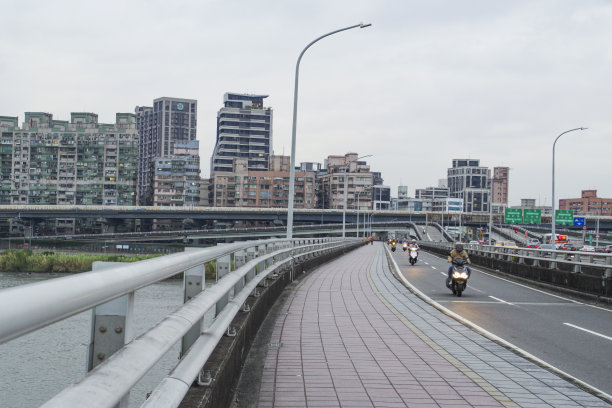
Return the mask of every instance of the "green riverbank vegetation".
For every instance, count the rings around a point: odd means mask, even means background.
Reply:
[[[0,257],[0,271],[5,272],[23,272],[46,273],[75,273],[91,271],[93,261],[118,262],[135,262],[155,257],[162,256],[162,254],[146,255],[115,255],[57,254],[50,252],[44,252],[36,255],[32,251],[20,249],[21,250],[5,250]]]

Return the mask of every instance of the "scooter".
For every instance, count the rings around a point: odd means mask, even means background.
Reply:
[[[461,259],[456,259],[452,261],[453,269],[451,273],[451,280],[449,285],[447,285],[451,290],[454,295],[461,297],[463,292],[467,286],[467,282],[469,275],[466,268],[467,260]]]
[[[393,241],[391,243],[391,249],[394,253],[396,249],[396,243],[397,242]]]
[[[410,248],[409,256],[409,260],[411,264],[412,265],[416,264],[416,263],[418,259],[418,250],[415,248]]]
[[[409,243],[405,242],[402,244],[402,248],[404,252],[408,249],[408,244]]]

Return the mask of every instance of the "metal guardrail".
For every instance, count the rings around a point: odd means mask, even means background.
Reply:
[[[275,279],[280,270],[291,269],[294,262],[321,256],[340,248],[347,247],[362,240],[318,239],[276,239],[226,244],[211,248],[200,249],[129,264],[122,264],[105,269],[4,289],[0,293],[0,344],[93,307],[95,317],[92,321],[92,343],[89,354],[91,371],[79,381],[65,389],[42,406],[47,407],[80,406],[85,399],[89,407],[103,407],[126,406],[128,392],[174,344],[183,339],[183,355],[179,363],[167,378],[163,380],[143,406],[152,407],[177,407],[224,333],[231,334],[231,323],[234,317],[244,306],[245,301],[265,279]],[[128,337],[132,330],[127,311],[123,313],[125,325],[115,329],[116,333],[125,332],[126,339],[121,338],[115,352],[109,357],[101,353],[95,354],[96,334],[112,331],[95,324],[97,319],[116,319],[116,309],[123,301],[128,311],[133,307],[134,291],[177,274],[185,271],[185,304],[146,332],[133,339]],[[204,265],[212,261],[216,261],[218,283],[209,288],[204,288]],[[206,327],[203,318],[214,307],[215,319]],[[194,287],[188,279],[199,275],[201,283],[194,294]],[[97,355],[102,362],[92,363]],[[114,309],[104,317],[106,309]],[[100,342],[109,342],[106,337]]]
[[[604,278],[612,277],[612,254],[591,252],[554,250],[546,249],[505,247],[474,244],[463,244],[464,248],[471,254],[509,261],[513,261],[523,264],[529,261],[532,266],[536,266],[547,263],[551,269],[556,269],[559,264],[571,265],[575,273],[581,273],[583,267],[587,267],[601,271]],[[453,248],[455,244],[438,242],[423,242],[426,245],[448,250],[450,252]]]

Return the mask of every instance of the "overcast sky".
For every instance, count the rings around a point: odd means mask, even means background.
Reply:
[[[578,198],[582,189],[598,189],[598,195],[612,198],[612,1],[606,0],[470,0],[430,0],[188,1],[55,1],[3,0],[0,18],[0,115],[24,117],[26,111],[52,112],[55,119],[68,120],[72,111],[98,112],[100,122],[114,122],[116,112],[133,112],[136,105],[150,106],[155,98],[167,96],[198,100],[198,132],[203,176],[209,176],[209,163],[215,140],[216,115],[225,92],[268,94],[266,105],[274,109],[273,144],[275,154],[290,154],[295,65],[299,53],[309,42],[326,33],[361,22],[373,24],[370,28],[349,30],[321,40],[306,52],[300,67],[296,162],[324,160],[327,156],[353,152],[366,155],[373,171],[380,171],[396,197],[398,184],[407,185],[412,197],[415,189],[438,184],[454,158],[479,158],[482,166],[510,166],[510,205],[518,205],[521,198],[535,198],[541,204],[551,205],[552,143],[566,129],[589,127],[560,137],[556,150],[556,198]]]

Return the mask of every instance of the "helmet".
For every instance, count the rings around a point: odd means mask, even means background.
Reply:
[[[464,249],[462,244],[458,244],[455,246],[455,250],[458,252],[462,252],[463,250]]]

